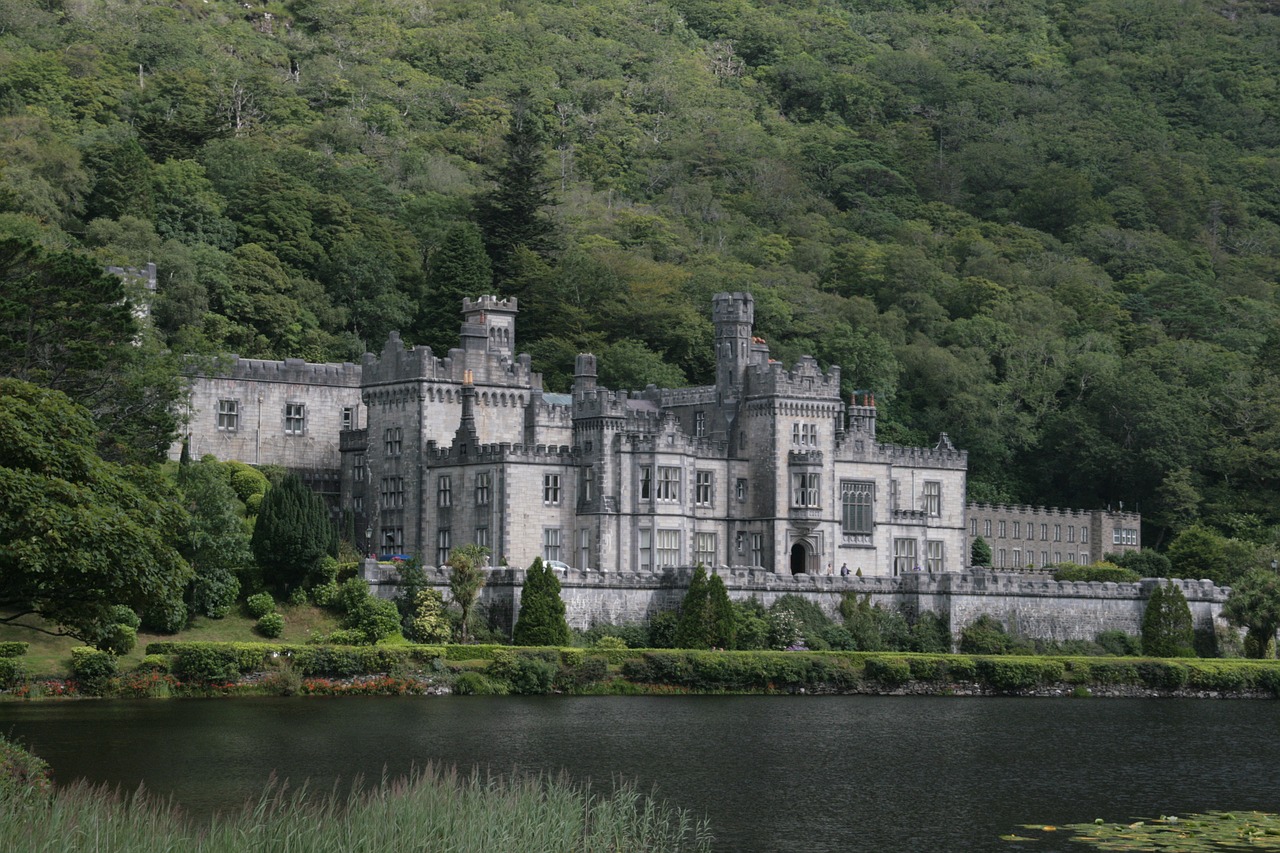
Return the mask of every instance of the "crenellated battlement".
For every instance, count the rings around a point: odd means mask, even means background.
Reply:
[[[883,462],[897,466],[910,467],[938,467],[952,469],[963,469],[967,467],[967,451],[954,450],[875,443],[871,448],[871,455],[875,461]]]
[[[1137,522],[1141,518],[1140,513],[1122,511],[1104,511],[1043,506],[971,503],[969,512],[988,513],[1020,517],[1029,516],[1050,519],[1069,519],[1075,521],[1091,520],[1097,514],[1102,513],[1114,519]]]
[[[514,297],[503,298],[493,295],[484,295],[475,299],[463,298],[463,314],[467,315],[477,312],[491,312],[518,313],[518,299]]]
[[[716,401],[716,388],[712,385],[678,389],[660,389],[659,404],[662,408],[672,408],[694,406],[713,406]]]
[[[291,358],[281,360],[243,359],[236,355],[232,355],[225,359],[221,359],[207,375],[242,381],[266,382],[358,388],[360,384],[361,367],[351,363],[310,363],[301,359]]]
[[[465,454],[455,447],[440,447],[436,441],[428,441],[424,457],[427,466],[435,467],[469,463],[495,464],[506,462],[563,465],[578,465],[581,460],[580,450],[566,445],[531,445],[504,443],[481,444],[470,448]]]
[[[367,387],[410,382],[445,382],[461,385],[466,379],[467,370],[472,372],[474,384],[518,388],[541,387],[541,375],[533,372],[529,355],[522,354],[513,360],[503,353],[484,346],[471,349],[454,347],[444,358],[437,358],[429,346],[405,346],[398,332],[391,332],[380,355],[366,353],[362,362],[363,385]],[[463,323],[464,332],[470,331],[475,339],[486,340],[485,326]]]
[[[789,370],[781,362],[770,361],[765,364],[751,364],[746,368],[748,397],[774,396],[815,397],[833,397],[839,400],[841,372],[839,366],[833,365],[824,373],[815,358],[803,355],[798,362]]]

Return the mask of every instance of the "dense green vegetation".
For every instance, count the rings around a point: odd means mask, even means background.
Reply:
[[[24,848],[33,851],[146,851],[176,849],[213,853],[217,851],[434,849],[463,851],[524,850],[545,853],[633,850],[672,851],[709,851],[712,839],[708,825],[683,810],[642,795],[631,785],[620,781],[603,791],[569,781],[567,777],[497,776],[474,770],[469,774],[429,764],[403,778],[356,786],[346,796],[273,784],[242,810],[207,823],[191,821],[176,807],[141,791],[127,795],[79,782],[59,789],[50,785],[47,764],[0,735],[0,831],[10,838],[22,838]]]
[[[555,390],[566,383],[576,351],[596,351],[605,384],[710,380],[709,294],[731,288],[755,293],[758,330],[784,362],[806,352],[842,368],[846,389],[875,389],[886,438],[924,443],[944,429],[971,454],[973,499],[1141,507],[1150,545],[1197,521],[1232,539],[1271,544],[1277,523],[1278,313],[1274,295],[1280,250],[1280,75],[1273,60],[1280,19],[1263,0],[1166,4],[1133,0],[757,3],[746,0],[655,0],[644,2],[279,0],[247,8],[230,0],[113,1],[89,4],[15,0],[0,11],[0,232],[111,263],[160,265],[155,324],[172,351],[345,360],[379,344],[391,328],[438,348],[452,343],[449,302],[480,287],[522,298],[521,339]],[[158,382],[127,372],[131,393]]]

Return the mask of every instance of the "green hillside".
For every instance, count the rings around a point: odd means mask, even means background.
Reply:
[[[0,232],[92,253],[101,264],[158,263],[161,285],[153,316],[174,350],[351,360],[395,329],[440,351],[456,342],[458,300],[481,289],[521,298],[520,349],[530,351],[553,391],[566,387],[577,351],[599,354],[602,383],[616,387],[711,381],[710,294],[745,289],[755,294],[757,330],[786,363],[805,352],[842,367],[846,390],[875,390],[885,438],[930,444],[943,429],[971,454],[971,498],[1142,509],[1150,545],[1201,519],[1229,536],[1270,544],[1280,523],[1280,323],[1275,299],[1280,243],[1280,17],[1266,0],[964,0],[948,4],[911,0],[271,0],[10,0],[0,8]]]

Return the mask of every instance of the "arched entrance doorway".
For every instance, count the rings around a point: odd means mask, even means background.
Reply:
[[[790,567],[792,575],[806,574],[808,571],[808,566],[809,550],[804,542],[797,542],[792,546],[790,554]]]

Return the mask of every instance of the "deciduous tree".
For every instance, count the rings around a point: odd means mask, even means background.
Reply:
[[[187,521],[176,494],[153,472],[106,462],[94,450],[94,427],[87,412],[61,393],[12,379],[0,379],[0,608],[6,613],[0,622],[14,623],[35,615],[57,626],[46,632],[66,634],[107,648],[114,634],[116,604],[142,613],[178,604],[193,573],[169,539],[174,532],[185,529]]]
[[[1248,633],[1247,651],[1250,657],[1266,657],[1280,626],[1280,577],[1276,572],[1263,569],[1255,569],[1236,582],[1223,608],[1223,615],[1233,625],[1247,629]]]
[[[483,558],[489,553],[487,548],[473,544],[452,549],[449,558],[450,573],[449,586],[452,600],[461,610],[461,640],[465,645],[469,640],[469,620],[472,609],[485,583],[485,576],[481,565]]]

